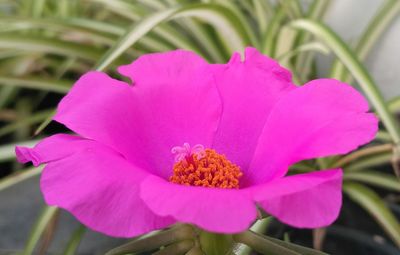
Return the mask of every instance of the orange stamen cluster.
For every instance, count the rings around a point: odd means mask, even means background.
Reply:
[[[219,154],[214,150],[206,148],[204,157],[199,157],[195,154],[189,155],[184,159],[174,164],[173,169],[173,174],[170,178],[171,182],[184,185],[208,187],[225,188],[239,188],[239,178],[243,175],[239,167],[231,162],[223,155]]]

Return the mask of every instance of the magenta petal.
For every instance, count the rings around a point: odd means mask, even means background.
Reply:
[[[341,207],[342,199],[342,172],[340,168],[333,170],[327,170],[295,175],[274,180],[268,183],[250,188],[254,194],[254,198],[263,209],[269,214],[274,216],[281,221],[289,225],[301,228],[316,228],[330,225],[338,216]]]
[[[234,233],[246,230],[256,218],[257,211],[253,202],[243,190],[207,188],[188,186],[173,184],[154,176],[150,176],[142,183],[140,196],[154,213],[165,217],[170,216],[180,222],[195,224],[201,228],[212,232],[225,233]]]
[[[301,160],[332,155],[347,153],[368,142],[374,138],[378,128],[378,120],[372,113],[368,113],[368,104],[361,94],[348,85],[332,79],[322,79],[312,81],[288,93],[275,105],[261,134],[250,168],[250,173],[245,176],[247,183],[261,183],[271,179],[280,177],[285,175],[290,165]]]
[[[241,167],[244,172],[247,169],[253,155],[260,134],[264,126],[266,120],[273,106],[282,95],[295,87],[291,82],[291,76],[289,72],[278,64],[275,60],[269,58],[261,54],[255,48],[246,48],[244,62],[241,63],[239,54],[234,54],[228,64],[220,65],[215,65],[216,81],[218,89],[220,93],[223,105],[223,111],[219,127],[215,137],[213,147],[219,152],[225,154],[228,158]]]
[[[81,77],[68,94],[60,103],[55,119],[81,135],[103,143],[118,151],[134,164],[155,174],[166,178],[171,174],[174,158],[170,151],[173,146],[181,146],[186,142],[192,145],[201,144],[210,148],[219,121],[221,109],[220,99],[211,74],[208,69],[209,65],[194,53],[180,50],[166,53],[144,55],[130,65],[119,67],[121,74],[127,75],[134,80],[134,86],[113,79],[102,73],[96,72],[91,72]]]
[[[135,85],[144,86],[165,86],[174,88],[174,86],[179,87],[183,85],[190,88],[193,84],[199,86],[198,82],[192,81],[196,78],[201,78],[202,82],[208,82],[210,76],[199,77],[200,74],[207,74],[205,68],[208,68],[209,64],[203,59],[201,57],[190,51],[182,50],[176,50],[162,53],[154,53],[142,55],[135,61],[130,64],[118,67],[118,72],[125,76],[129,77],[133,81]]]
[[[97,142],[66,135],[56,135],[43,140],[34,149],[18,148],[25,155],[22,160],[38,160],[37,163],[49,162],[43,172],[41,180],[41,188],[45,199],[48,204],[57,206],[68,210],[84,224],[92,229],[112,236],[125,237],[135,236],[168,226],[175,222],[170,218],[160,217],[151,212],[139,197],[139,184],[149,175],[125,160],[122,156],[111,149]],[[35,155],[35,157],[30,157],[26,155]]]
[[[68,156],[74,153],[77,148],[81,148],[90,145],[91,141],[86,139],[79,138],[81,137],[64,134],[58,134],[47,138],[39,142],[33,149],[26,147],[16,146],[15,150],[18,161],[22,163],[32,162],[34,166],[38,166],[38,165],[63,158]],[[61,145],[69,145],[67,146],[59,146]]]

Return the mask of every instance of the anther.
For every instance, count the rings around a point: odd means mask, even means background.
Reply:
[[[192,147],[187,143],[182,146],[177,146],[172,148],[171,152],[175,154],[175,163],[173,167],[173,174],[170,178],[170,181],[174,183],[185,185],[221,188],[239,188],[239,178],[243,175],[239,167],[228,160],[224,155],[218,154],[215,150],[203,148],[205,147],[199,144]]]

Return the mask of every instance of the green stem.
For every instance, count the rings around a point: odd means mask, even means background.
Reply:
[[[281,246],[267,239],[266,239],[262,236],[250,231],[246,231],[239,234],[234,235],[234,238],[237,242],[245,244],[249,246],[256,251],[263,254],[274,255],[300,255],[300,254],[296,252]]]
[[[205,254],[210,255],[219,255],[226,254],[231,248],[233,244],[233,240],[231,235],[219,234],[202,231],[199,236],[201,249],[202,249]]]
[[[185,241],[178,242],[170,245],[152,254],[155,255],[176,255],[183,254],[187,252],[194,246],[194,242],[191,240],[183,240]]]
[[[198,247],[194,247],[188,251],[185,255],[204,255],[203,251]]]
[[[179,225],[172,228],[155,234],[148,237],[134,240],[133,241],[113,249],[106,253],[106,255],[118,255],[134,253],[142,252],[157,249],[162,246],[166,246],[167,245],[185,240],[193,239],[195,235],[193,227],[186,225]]]
[[[237,242],[246,244],[258,252],[262,254],[273,255],[327,255],[326,253],[316,250],[298,245],[277,239],[262,235],[256,233],[251,231],[246,231],[241,233],[233,235],[233,239]]]
[[[250,229],[252,231],[256,233],[262,234],[266,232],[267,229],[273,218],[271,217],[267,217],[261,220],[258,220],[254,223]],[[235,255],[250,255],[252,251],[251,247],[241,243],[237,243],[235,249]]]

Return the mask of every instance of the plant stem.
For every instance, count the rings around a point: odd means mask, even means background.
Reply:
[[[152,254],[154,255],[178,255],[183,254],[187,252],[193,247],[194,243],[192,240],[184,240],[170,245],[161,250],[160,250],[156,252]]]
[[[231,235],[213,233],[209,232],[203,230],[199,235],[200,243],[201,248],[205,254],[210,255],[222,255],[227,253],[231,248],[233,244],[233,240]]]
[[[194,239],[195,233],[193,227],[186,225],[179,225],[172,228],[158,233],[154,235],[150,236],[146,238],[138,239],[113,249],[106,253],[106,255],[118,255],[148,251],[152,250],[157,249],[162,246],[165,246],[177,242],[185,240]]]
[[[281,254],[290,255],[298,255],[300,254],[296,252],[281,246],[267,239],[266,239],[259,235],[251,231],[246,231],[239,234],[234,235],[234,240],[240,243],[241,243],[245,244],[249,246],[253,249],[263,254],[274,255],[283,255]]]

